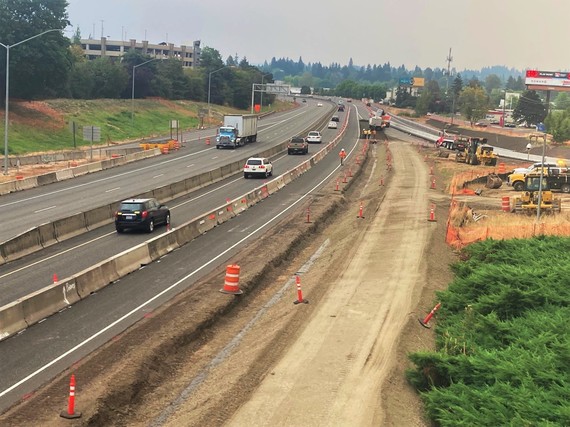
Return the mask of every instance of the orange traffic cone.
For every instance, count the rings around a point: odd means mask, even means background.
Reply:
[[[362,202],[360,203],[359,212],[357,218],[364,219],[363,212],[363,204]]]
[[[296,278],[297,296],[297,300],[293,302],[295,303],[293,304],[298,304],[302,303],[307,304],[310,302],[308,300],[304,299],[303,298],[301,287],[300,278],[297,274]]]
[[[67,411],[62,411],[60,414],[61,417],[68,419],[75,419],[81,417],[81,412],[75,412],[75,377],[76,376],[72,375],[70,381],[70,387],[68,405]]]
[[[226,274],[225,278],[224,287],[219,292],[230,294],[238,295],[243,293],[243,291],[239,289],[239,280],[240,266],[236,265],[228,265],[226,268]]]
[[[441,307],[441,303],[438,303],[424,319],[418,319],[421,325],[428,329],[430,328],[429,323],[430,320],[438,309]]]
[[[58,281],[58,277],[56,273],[54,273],[53,276],[53,282],[55,285]]]
[[[436,222],[435,215],[435,206],[433,205],[431,205],[429,217],[428,221],[432,222]]]
[[[436,182],[435,177],[432,177],[431,183],[431,187],[429,188],[433,189],[436,189]]]

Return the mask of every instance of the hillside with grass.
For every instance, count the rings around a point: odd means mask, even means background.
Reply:
[[[170,122],[177,119],[181,130],[186,131],[202,127],[213,127],[218,125],[224,114],[246,114],[250,112],[212,104],[210,118],[207,113],[207,103],[187,101],[171,101],[157,98],[155,99],[135,99],[134,104],[129,100],[112,100],[108,99],[84,100],[59,99],[39,101],[11,101],[9,113],[9,155],[20,155],[35,152],[60,151],[91,144],[83,140],[83,126],[95,126],[101,128],[101,141],[95,144],[108,145],[162,135],[170,135]],[[292,103],[277,101],[270,107],[265,107],[263,112],[278,111],[291,108]],[[0,132],[4,133],[4,119],[0,124]],[[72,129],[75,122],[75,137]]]

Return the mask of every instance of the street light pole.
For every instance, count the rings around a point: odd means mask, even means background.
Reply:
[[[132,84],[131,105],[131,125],[133,125],[134,117],[134,108],[135,86],[135,76],[136,68],[146,64],[148,63],[163,58],[154,58],[133,66],[132,75]]]
[[[229,65],[220,68],[209,73],[208,84],[208,117],[212,116],[211,115],[210,106],[211,84],[211,76],[217,72],[230,67]]]
[[[0,42],[0,46],[3,46],[6,50],[6,67],[5,100],[5,118],[4,141],[4,170],[3,174],[8,176],[8,135],[9,113],[9,70],[10,50],[11,48],[19,45],[50,32],[61,31],[60,29],[50,29],[21,41],[16,43],[12,45],[6,45]]]

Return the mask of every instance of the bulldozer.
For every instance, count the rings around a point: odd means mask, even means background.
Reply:
[[[520,196],[515,197],[512,204],[514,213],[532,213],[536,212],[539,206],[539,197],[540,199],[540,211],[547,213],[557,213],[561,212],[561,199],[554,196],[548,185],[548,181],[543,175],[542,180],[542,186],[540,185],[541,181],[541,175],[527,175],[525,178],[525,189]]]
[[[482,164],[488,166],[494,166],[497,164],[498,156],[494,151],[494,147],[487,144],[487,138],[471,137],[468,142],[464,150],[456,152],[456,161],[474,165]]]

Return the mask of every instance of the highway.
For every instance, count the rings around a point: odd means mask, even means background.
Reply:
[[[318,108],[311,102],[291,111],[268,116],[259,121],[259,130],[258,141],[235,150],[217,150],[213,144],[209,146],[204,143],[207,134],[213,139],[216,130],[201,131],[194,135],[184,134],[185,147],[177,152],[144,160],[119,167],[36,188],[4,195],[0,197],[0,221],[4,225],[0,231],[0,243],[35,226],[140,194],[150,190],[221,166],[237,160],[253,156],[259,151],[282,142],[297,134],[326,115],[331,114],[334,107],[331,103],[323,103],[323,107]]]
[[[298,179],[270,197],[155,263],[151,264],[111,285],[101,291],[13,337],[0,342],[0,408],[5,409],[23,395],[30,392],[116,335],[171,298],[226,262],[251,240],[259,237],[325,183],[339,166],[335,150]],[[115,234],[113,226],[106,226],[46,249],[39,253],[2,266],[0,280],[4,303],[50,283],[55,272],[61,278],[78,271],[149,238],[145,233]],[[189,220],[208,210],[224,203],[226,199],[238,196],[261,184],[263,180],[245,180],[240,174],[168,203],[172,210],[173,226]],[[274,128],[265,127],[265,138],[280,142],[309,125],[305,120],[302,125],[291,122],[331,113],[332,105],[324,103],[325,108],[307,108],[294,120],[275,117]],[[253,144],[234,151],[211,151],[198,146],[195,152],[201,158],[200,167],[207,168],[218,161],[221,155],[244,157],[253,154],[257,148]],[[355,146],[359,134],[357,116],[353,112],[346,133],[340,145],[349,151]],[[273,158],[276,176],[304,161],[306,156],[283,156]],[[43,190],[67,197],[69,187],[82,192],[76,184],[54,193],[50,185]],[[154,166],[168,172],[170,164],[161,158]],[[324,142],[330,141],[338,131],[324,129]],[[320,146],[311,144],[310,150],[313,154]],[[94,188],[101,194],[101,180]],[[112,173],[120,176],[123,172],[122,168]],[[178,171],[169,179],[179,179]],[[163,233],[165,228],[158,228],[154,233]],[[346,113],[340,115],[341,123]],[[287,129],[280,129],[278,122]]]

